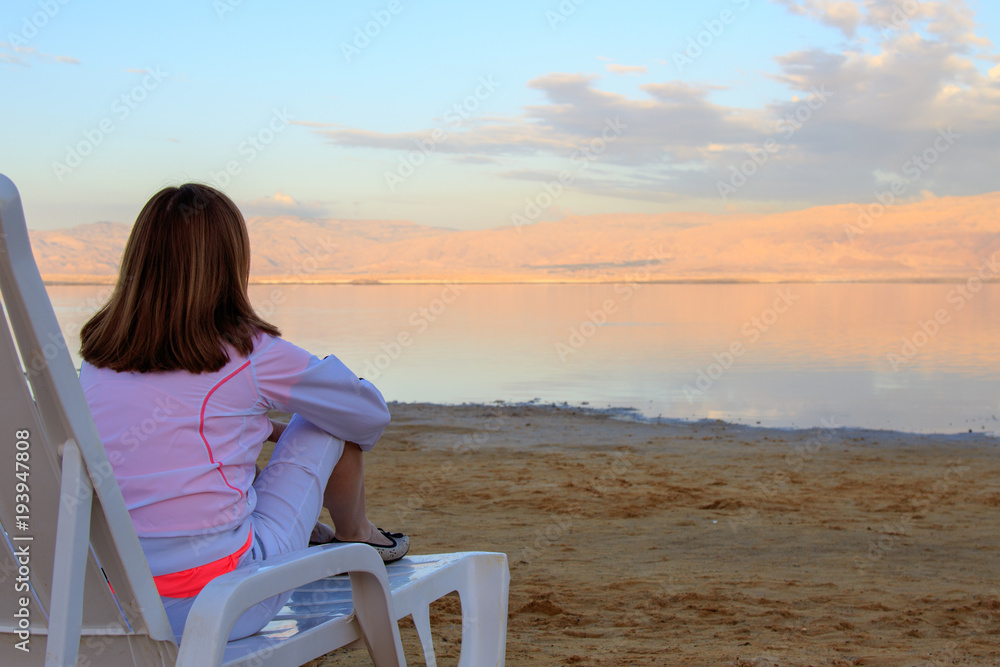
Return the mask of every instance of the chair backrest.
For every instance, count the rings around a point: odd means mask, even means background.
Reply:
[[[68,350],[33,257],[18,191],[9,179],[0,174],[0,289],[5,313],[0,331],[0,470],[0,524],[3,534],[0,546],[0,664],[79,664],[92,665],[145,664],[173,664],[177,647],[111,467],[94,424]]]

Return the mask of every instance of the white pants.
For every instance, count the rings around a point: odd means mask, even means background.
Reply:
[[[253,483],[257,498],[256,508],[251,516],[253,539],[251,546],[241,557],[237,568],[282,554],[307,549],[310,535],[320,515],[325,487],[334,467],[343,453],[344,441],[328,434],[298,415],[294,415],[276,445],[270,460]],[[229,637],[230,641],[255,634],[274,617],[290,596],[289,591],[261,602],[247,610],[237,621]],[[195,598],[177,598],[161,597],[176,638],[180,643],[183,627]]]

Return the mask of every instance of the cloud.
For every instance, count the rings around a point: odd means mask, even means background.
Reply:
[[[617,74],[627,75],[632,74],[645,74],[649,72],[645,66],[630,66],[613,64],[609,64],[604,68],[608,71]]]
[[[574,181],[573,188],[625,198],[670,202],[678,197],[718,199],[720,183],[730,183],[735,170],[753,171],[733,197],[741,201],[831,203],[872,200],[875,192],[888,186],[887,175],[901,178],[905,199],[930,189],[941,196],[975,194],[997,190],[994,175],[1000,168],[1000,69],[984,75],[977,66],[978,60],[996,61],[991,43],[976,34],[975,14],[961,1],[915,3],[866,0],[863,4],[816,0],[779,0],[791,11],[840,30],[849,43],[836,51],[814,48],[776,56],[770,77],[784,87],[785,95],[756,107],[733,106],[714,101],[722,86],[671,80],[641,85],[639,94],[626,95],[603,90],[601,76],[583,73],[552,73],[532,79],[527,87],[541,93],[542,101],[524,108],[519,116],[470,119],[434,148],[468,162],[503,156],[512,167],[504,177],[549,181],[563,168],[575,169],[574,157],[600,142],[608,123],[619,123],[624,129]],[[335,145],[412,153],[433,131],[386,133],[359,128],[313,124],[310,129]]]
[[[304,127],[320,128],[339,127],[339,124],[326,123],[309,121],[293,120],[289,124],[295,125],[306,126]]]
[[[0,42],[0,62],[12,65],[30,66],[31,61],[38,61],[62,64],[72,64],[77,65],[81,62],[76,58],[68,56],[58,56],[40,52],[36,47],[18,46],[5,42]]]
[[[294,216],[305,218],[319,218],[328,216],[328,207],[320,202],[300,202],[282,191],[278,191],[272,195],[263,197],[247,202],[241,202],[240,207],[246,217]]]
[[[862,26],[878,31],[884,38],[889,31],[910,31],[916,23],[924,23],[928,33],[952,42],[960,42],[968,40],[981,46],[988,46],[990,42],[974,35],[975,19],[974,13],[963,0],[836,0],[771,0],[776,4],[783,6],[792,14],[804,16],[841,31],[846,38],[854,39]]]
[[[495,158],[485,156],[473,155],[459,155],[452,158],[452,160],[461,164],[492,164],[499,161]]]
[[[858,4],[849,0],[772,0],[777,4],[785,6],[790,13],[807,17],[840,30],[847,37],[854,37],[862,18],[861,10]],[[915,3],[918,0],[908,0]]]

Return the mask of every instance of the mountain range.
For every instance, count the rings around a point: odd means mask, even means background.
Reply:
[[[315,219],[286,216],[253,218],[247,221],[253,249],[251,282],[600,282],[637,281],[889,281],[962,280],[976,274],[1000,248],[1000,196],[1000,192],[974,196],[930,198],[917,202],[884,206],[878,202],[827,206],[777,214],[730,214],[684,213],[569,216],[557,221],[481,230],[458,230],[420,225],[406,221]],[[130,224],[101,222],[64,229],[30,232],[34,253],[44,279],[50,283],[113,283]],[[1000,278],[994,270],[984,278]]]

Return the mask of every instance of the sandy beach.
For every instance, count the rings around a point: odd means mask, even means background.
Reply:
[[[382,527],[409,533],[415,554],[472,549],[507,552],[511,572],[507,665],[630,665],[839,666],[1000,665],[1000,542],[997,520],[1000,507],[1000,463],[997,439],[983,436],[925,436],[835,429],[773,430],[714,422],[653,424],[619,419],[600,412],[538,406],[455,406],[392,404],[393,423],[366,462],[369,514]],[[440,665],[456,664],[460,634],[457,598],[447,597],[432,609]],[[316,666],[370,664],[364,651],[342,651],[311,663]],[[401,623],[409,664],[422,664],[411,624]]]

